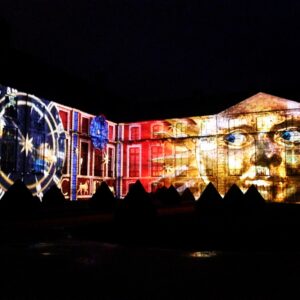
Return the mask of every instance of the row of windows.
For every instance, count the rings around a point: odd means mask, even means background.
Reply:
[[[168,135],[169,134],[174,137],[185,137],[187,136],[186,131],[187,127],[186,123],[179,122],[174,125],[172,125],[167,128],[162,124],[156,124],[152,126],[152,138],[161,138],[166,136],[166,131],[168,131]],[[129,140],[133,140],[132,141],[141,139],[141,126],[137,125],[135,126],[130,126],[129,129]]]
[[[59,111],[59,112],[62,122],[65,131],[69,131],[70,127],[70,123],[69,112],[62,110]],[[81,125],[80,132],[87,135],[89,134],[90,118],[82,116],[81,119]],[[115,140],[114,127],[113,125],[109,125],[108,128],[108,136],[109,140]]]
[[[90,155],[90,144],[87,142],[81,141],[80,146],[80,157],[78,163],[79,174],[84,176],[88,176],[88,175],[92,176],[107,177],[114,177],[114,149],[109,147],[108,148],[107,152],[102,152],[99,150],[95,149],[94,154],[94,159],[93,170],[90,169],[90,163],[91,159]],[[63,174],[68,174],[69,172],[70,158],[68,140],[66,143],[66,148],[67,158],[63,170]]]
[[[109,146],[107,152],[95,151],[94,156],[94,167],[91,171],[89,163],[91,159],[90,154],[90,144],[81,140],[80,147],[79,174],[86,176],[90,175],[114,177],[114,164],[115,156],[114,149]],[[189,165],[189,153],[185,152],[175,151],[174,160],[168,163],[165,159],[162,146],[152,146],[150,156],[150,169],[152,177],[157,177],[169,173],[175,173],[175,176],[188,176],[187,172]],[[17,136],[18,133],[16,128],[5,127],[2,132],[1,147],[1,169],[6,173],[16,170],[18,161],[16,152],[18,143]],[[45,149],[33,149],[31,154],[19,168],[25,168],[31,172],[40,173],[46,169]],[[130,146],[128,153],[128,177],[141,177],[142,159],[141,147],[137,146]],[[244,166],[240,162],[242,154],[240,149],[228,149],[228,174],[238,176],[242,175]],[[300,170],[295,162],[299,160],[300,156],[300,149],[287,149],[284,151],[287,175],[300,175]],[[201,175],[213,176],[218,162],[210,157],[216,157],[216,153],[212,153],[213,150],[209,150],[205,156],[205,151],[202,151],[201,163],[206,167],[200,169]],[[42,132],[36,131],[32,131],[30,135],[34,137],[33,144],[38,145],[45,143],[46,135]],[[256,175],[263,176],[274,176],[270,172],[270,168],[261,167],[259,163],[255,165]],[[65,163],[63,173],[67,175],[68,171],[69,163]],[[69,153],[69,143],[66,141],[66,153]],[[259,160],[259,156],[254,159]]]
[[[165,159],[162,146],[152,146],[150,154],[150,163],[149,163],[151,175],[153,177],[157,177],[161,176],[165,173],[171,172],[175,172],[175,176],[187,176],[187,173],[189,161],[188,153],[185,152],[181,153],[175,153],[174,157],[170,162]],[[128,160],[127,164],[129,177],[140,177],[142,164],[141,157],[141,148],[137,146],[130,146],[128,150]]]
[[[160,146],[152,146],[151,151],[150,164],[149,164],[152,177],[157,177],[168,174],[168,172],[177,176],[183,177],[187,176],[190,163],[190,156],[188,151],[184,152],[177,152],[175,147],[175,152],[174,159],[168,162],[163,155],[163,148]],[[228,153],[227,164],[228,175],[239,176],[243,174],[245,166],[243,161],[241,161],[241,154],[240,150],[230,149]],[[141,147],[130,146],[129,150],[128,165],[127,163],[129,177],[141,177]],[[217,161],[211,157],[216,158],[216,153],[213,149],[206,152],[202,151],[201,162],[202,166],[199,171],[201,176],[214,176],[216,171]],[[300,158],[300,149],[286,149],[285,153],[286,169],[286,174],[289,176],[296,175],[300,175],[300,170],[296,164],[292,164]],[[266,162],[262,163],[258,161],[255,165],[255,170],[256,176],[273,176],[278,174],[271,174],[271,168],[264,167]],[[255,160],[259,160],[258,156]]]
[[[248,124],[253,126],[252,121],[256,122],[253,130],[259,130],[263,128],[269,128],[274,122],[274,118],[276,118],[277,114],[272,113],[272,115],[265,114],[263,115],[255,115],[255,120],[253,119],[253,115],[240,115],[238,118],[234,118],[222,119],[225,123],[221,126],[220,128],[229,129],[227,130],[244,127]],[[167,136],[176,137],[187,137],[187,123],[183,122],[176,122],[178,123],[166,125],[162,123],[158,124],[153,124],[151,130],[151,138],[163,138]],[[200,127],[201,135],[216,134],[217,130],[217,117],[213,117],[202,120]],[[141,125],[129,125],[129,140],[141,140]],[[298,127],[299,123],[299,117],[295,118],[289,115],[285,115],[284,122],[283,126]],[[279,112],[278,116],[282,115]]]

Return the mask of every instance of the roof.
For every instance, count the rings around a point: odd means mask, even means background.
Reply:
[[[278,110],[295,109],[300,108],[300,103],[298,102],[282,98],[261,92],[258,93],[227,109],[221,112],[220,114],[230,114],[249,113]]]

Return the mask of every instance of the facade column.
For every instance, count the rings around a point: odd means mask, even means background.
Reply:
[[[78,112],[74,111],[73,110],[72,122],[71,141],[72,139],[71,146],[71,177],[70,196],[70,200],[77,200],[77,184],[78,164],[78,154],[79,152],[78,147],[79,143],[78,134]]]

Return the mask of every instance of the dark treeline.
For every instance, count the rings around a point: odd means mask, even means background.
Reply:
[[[50,210],[68,208],[68,204],[85,203],[88,208],[93,211],[111,213],[116,211],[118,216],[129,214],[130,218],[147,215],[155,216],[157,210],[161,208],[168,208],[192,205],[199,214],[220,214],[228,212],[237,214],[253,212],[257,210],[261,210],[265,205],[265,201],[255,187],[251,186],[245,194],[234,183],[223,198],[222,198],[212,183],[209,183],[201,195],[199,199],[195,199],[192,193],[188,188],[180,195],[172,184],[169,188],[164,186],[151,193],[146,192],[143,186],[139,180],[131,186],[128,193],[124,199],[116,199],[106,183],[103,181],[89,200],[81,201],[72,201],[66,200],[58,187],[52,186],[43,196],[41,201],[37,196],[33,197],[27,187],[21,180],[17,180],[8,190],[4,195],[0,202],[0,210],[8,212],[21,212],[25,214],[32,212],[36,212],[42,207]]]
[[[245,194],[234,184],[222,198],[212,183],[209,183],[199,198],[195,200],[191,192],[188,188],[180,195],[173,186],[160,188],[155,192],[148,194],[139,180],[131,186],[129,191],[124,199],[116,199],[106,183],[102,182],[91,199],[82,201],[70,201],[65,199],[59,188],[53,186],[46,192],[41,200],[37,197],[33,197],[23,182],[17,179],[0,201],[0,215],[2,224],[7,221],[30,221],[35,220],[49,225],[34,232],[30,232],[31,236],[39,233],[42,237],[53,234],[53,226],[47,220],[58,220],[63,224],[67,217],[74,218],[75,226],[72,222],[62,226],[60,230],[65,230],[65,226],[69,226],[68,230],[73,231],[71,235],[81,238],[99,239],[114,242],[156,244],[160,246],[173,246],[185,248],[208,248],[212,249],[242,247],[270,247],[275,245],[279,247],[288,247],[292,242],[293,247],[298,247],[297,238],[289,238],[296,234],[300,220],[300,206],[296,204],[272,203],[265,201],[254,186],[251,186]],[[90,223],[86,223],[76,220],[77,217]]]

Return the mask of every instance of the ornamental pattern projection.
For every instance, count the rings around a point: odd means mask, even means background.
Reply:
[[[210,181],[216,186],[222,196],[234,182],[245,192],[253,183],[267,201],[286,202],[299,202],[300,176],[300,103],[262,93],[259,93],[216,115],[169,119],[117,124],[107,120],[103,115],[96,116],[8,88],[0,87],[0,93],[0,181],[1,195],[18,178],[22,178],[33,194],[42,197],[43,193],[53,184],[60,186],[66,198],[72,200],[89,198],[104,179],[119,198],[125,196],[131,184],[139,179],[147,191],[155,191],[158,187],[174,185],[180,193],[189,187],[197,199]]]

